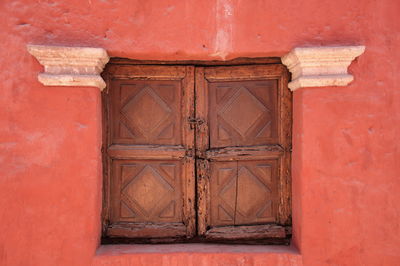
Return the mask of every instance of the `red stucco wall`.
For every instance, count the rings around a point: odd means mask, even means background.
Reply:
[[[397,72],[400,68],[400,36],[399,1],[308,0],[304,1],[278,0],[261,1],[221,0],[118,1],[106,0],[9,0],[0,2],[0,223],[0,265],[292,265],[400,265],[400,151],[400,76]],[[240,57],[281,56],[296,46],[366,44],[366,52],[351,65],[350,70],[356,77],[350,86],[301,89],[294,93],[293,202],[294,246],[288,249],[281,247],[230,250],[225,247],[203,247],[198,245],[172,248],[167,246],[144,249],[98,249],[101,199],[101,172],[100,151],[101,139],[100,92],[95,88],[44,87],[37,80],[37,75],[43,68],[26,50],[27,43],[104,47],[110,55],[138,59],[196,59],[207,60]]]

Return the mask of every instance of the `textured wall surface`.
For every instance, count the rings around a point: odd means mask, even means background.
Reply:
[[[0,265],[264,265],[399,265],[400,261],[400,150],[400,54],[398,50],[400,39],[399,1],[384,0],[380,1],[318,0],[295,1],[287,0],[252,1],[234,0],[146,0],[107,0],[6,0],[0,2],[0,222]],[[294,244],[297,248],[268,247],[264,250],[245,248],[229,252],[229,248],[197,245],[175,248],[169,246],[146,248],[99,248],[101,192],[101,112],[100,91],[96,88],[74,87],[45,87],[36,80],[43,67],[25,50],[27,43],[102,47],[108,50],[110,56],[138,59],[187,60],[219,60],[239,57],[282,56],[296,46],[343,45],[366,45],[366,52],[349,66],[356,80],[347,87],[307,88],[294,92],[293,204]]]

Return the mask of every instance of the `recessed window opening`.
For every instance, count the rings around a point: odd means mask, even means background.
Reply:
[[[112,59],[102,74],[108,86],[103,92],[103,163],[104,167],[103,232],[103,243],[150,243],[207,242],[262,244],[288,244],[291,236],[290,179],[291,137],[291,94],[288,88],[288,72],[278,59],[239,59],[228,62],[145,62],[121,59]]]

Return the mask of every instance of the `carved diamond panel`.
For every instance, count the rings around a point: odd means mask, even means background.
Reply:
[[[268,161],[244,161],[238,162],[237,189],[237,210],[235,222],[237,224],[248,224],[264,222],[273,222],[276,218],[276,207],[278,203],[278,190],[277,183],[278,179],[277,164],[277,160],[272,160]]]
[[[237,162],[211,162],[211,169],[210,190],[211,204],[211,226],[255,224],[266,222],[273,222],[275,219],[275,209],[274,204],[277,204],[276,161],[245,161]]]
[[[181,84],[177,81],[160,81],[132,80],[130,81],[117,81],[120,83],[115,90],[110,91],[113,107],[111,120],[114,124],[112,128],[113,143],[124,144],[136,144],[145,145],[158,144],[177,145],[182,143],[181,136],[182,106]]]
[[[173,191],[173,188],[164,180],[162,176],[155,171],[152,167],[147,166],[123,189],[122,193],[125,193],[135,201],[138,203],[139,207],[143,210],[148,214],[156,207],[160,200],[164,198],[169,191]]]
[[[119,205],[119,217],[125,221],[136,222],[145,222],[149,221],[158,222],[180,222],[181,216],[182,201],[180,172],[181,170],[178,162],[172,161],[135,161],[137,160],[119,161],[114,162],[119,165],[117,174],[119,177],[115,186],[118,186],[119,195],[114,196],[114,198],[120,198]]]
[[[210,106],[209,110],[210,132],[210,144],[212,148],[216,147],[239,146],[264,145],[269,144],[278,143],[278,137],[277,86],[276,81],[270,80],[266,81],[244,81],[228,82],[210,83],[209,88]]]
[[[252,174],[246,167],[241,167],[238,173],[238,181],[237,210],[244,216],[248,216],[255,212],[259,211],[260,207],[264,205],[271,196],[271,191],[263,183],[259,181],[257,177]]]
[[[266,109],[264,105],[258,101],[245,87],[241,87],[232,97],[221,110],[220,115],[224,119],[235,129],[243,136],[245,136],[247,132],[267,109]]]
[[[167,105],[160,97],[156,95],[150,87],[146,87],[146,88],[142,90],[121,109],[121,111],[133,125],[133,126],[141,131],[144,135],[149,134],[156,128],[160,125],[161,122],[168,118],[169,114],[171,113],[171,109]]]

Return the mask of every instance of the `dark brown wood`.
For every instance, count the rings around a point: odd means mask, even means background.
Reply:
[[[106,82],[106,87],[101,94],[102,102],[102,156],[103,178],[102,208],[102,235],[105,236],[106,234],[110,219],[110,177],[111,179],[110,171],[110,167],[111,163],[110,158],[107,154],[107,149],[110,142],[109,121],[110,121],[109,114],[110,114],[109,110],[110,104],[108,94],[108,90],[110,87],[110,80],[107,72],[103,72],[102,76]]]
[[[205,235],[206,238],[212,240],[229,240],[250,239],[254,239],[277,238],[286,238],[285,227],[274,225],[258,225],[256,226],[235,226],[215,227],[207,231]]]

